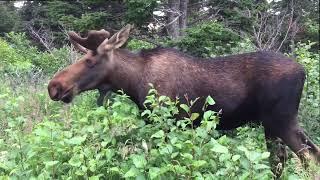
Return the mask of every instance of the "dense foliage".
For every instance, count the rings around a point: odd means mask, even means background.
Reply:
[[[201,126],[196,128],[187,127],[198,114],[190,114],[189,118],[177,122],[172,116],[177,112],[176,101],[171,101],[163,96],[158,96],[155,90],[151,90],[145,103],[153,108],[142,112],[141,116],[136,106],[132,105],[125,95],[118,95],[106,103],[104,107],[94,108],[93,94],[83,96],[78,98],[76,103],[71,106],[64,107],[60,104],[50,101],[44,92],[38,92],[32,97],[23,97],[29,90],[20,89],[18,96],[12,96],[12,91],[8,88],[2,88],[0,100],[2,105],[1,110],[1,119],[8,119],[2,122],[0,149],[0,173],[2,177],[38,178],[47,179],[56,178],[63,179],[67,178],[76,179],[82,178],[97,179],[101,178],[116,179],[120,178],[157,179],[164,177],[170,179],[184,179],[188,178],[207,179],[270,179],[272,175],[267,159],[269,155],[265,148],[263,130],[249,127],[238,128],[234,133],[233,137],[223,135],[215,130],[218,120],[215,113],[211,111],[205,111]],[[295,166],[297,158],[289,159],[289,165],[284,175],[285,179],[297,179],[307,174],[299,174],[301,170]],[[180,106],[188,113],[191,104]],[[209,96],[206,103],[213,105],[213,101]],[[150,123],[146,124],[142,117],[148,117]]]
[[[103,107],[96,108],[94,93],[84,94],[76,99],[72,105],[64,105],[50,100],[46,91],[45,77],[35,76],[36,69],[49,68],[53,72],[58,69],[52,64],[53,58],[40,64],[34,59],[40,59],[47,55],[33,47],[25,48],[28,43],[23,34],[8,34],[7,38],[8,42],[1,40],[0,49],[3,53],[9,56],[6,61],[1,61],[1,67],[9,67],[24,68],[29,71],[25,74],[11,74],[8,68],[3,73],[7,74],[1,79],[0,98],[0,174],[1,178],[82,179],[97,179],[101,178],[116,179],[123,178],[156,179],[269,179],[273,177],[268,159],[270,154],[265,147],[264,133],[262,127],[242,127],[226,134],[214,130],[219,120],[214,111],[205,111],[202,122],[201,127],[191,127],[191,123],[200,114],[188,112],[193,103],[179,105],[189,114],[188,118],[178,121],[172,116],[178,112],[177,101],[172,101],[164,96],[159,96],[155,90],[150,91],[145,103],[150,109],[140,112],[134,104],[121,92],[107,101]],[[315,64],[319,63],[316,55],[308,51],[311,45],[301,44],[295,53],[298,61],[305,65],[308,75],[311,80],[307,82],[301,109],[301,118],[305,125],[308,132],[312,132],[313,139],[319,141],[316,128],[319,123],[318,115],[317,84],[318,73]],[[303,170],[296,156],[290,156],[283,175],[283,179],[305,179],[312,178],[319,169],[312,164],[309,171]],[[151,44],[140,40],[132,39],[126,46],[131,49],[152,48]],[[71,50],[67,48],[57,50],[62,51],[65,58],[70,55]],[[208,96],[206,104],[214,104],[214,100]],[[28,61],[28,66],[23,65]]]
[[[6,39],[12,46],[7,45],[9,48],[9,53],[4,52],[4,54],[8,54],[13,53],[12,57],[13,56],[18,56],[15,58],[9,58],[12,59],[8,62],[15,61],[14,66],[18,68],[16,71],[12,71],[8,70],[8,72],[14,72],[18,71],[20,72],[22,68],[26,70],[30,70],[37,69],[47,74],[52,74],[62,67],[70,63],[72,61],[68,58],[69,50],[67,47],[59,48],[60,49],[55,48],[50,51],[44,52],[40,51],[39,49],[34,46],[32,46],[30,41],[26,37],[25,33],[15,33],[11,32],[6,35]],[[8,69],[11,63],[8,63]]]
[[[306,73],[307,77],[306,78],[304,91],[300,108],[300,119],[302,120],[303,124],[317,140],[319,143],[320,141],[319,131],[320,127],[320,70],[320,60],[319,53],[313,53],[309,51],[314,43],[310,43],[306,44],[304,43],[300,43],[295,53],[298,62],[304,66]]]
[[[318,1],[288,1],[261,1],[243,0],[239,1],[229,0],[200,0],[178,1],[189,3],[185,10],[181,6],[174,10],[170,6],[175,4],[175,0],[164,1],[150,0],[130,0],[108,1],[101,0],[59,1],[24,1],[22,6],[17,8],[14,1],[0,1],[0,94],[0,179],[181,179],[273,179],[272,166],[268,160],[270,154],[266,149],[263,128],[258,125],[247,125],[231,131],[219,132],[215,128],[219,121],[216,112],[206,110],[207,104],[215,104],[214,99],[208,97],[203,109],[202,124],[198,127],[192,127],[192,121],[200,115],[189,111],[193,101],[177,106],[178,101],[159,95],[155,89],[150,90],[145,103],[148,109],[141,111],[133,104],[123,92],[112,94],[102,107],[96,107],[96,92],[83,93],[68,105],[50,100],[47,91],[47,83],[54,73],[82,56],[67,43],[66,30],[73,30],[84,35],[88,30],[104,28],[112,33],[127,23],[133,23],[135,27],[126,46],[129,50],[136,51],[160,46],[173,47],[197,57],[210,57],[254,51],[259,48],[258,44],[274,41],[275,45],[284,44],[279,50],[288,54],[304,66],[307,76],[299,110],[299,117],[301,124],[316,144],[320,144],[320,81],[319,42],[309,42],[319,39],[319,30]],[[304,179],[314,179],[320,172],[319,166],[311,163],[308,170],[304,169],[296,156],[290,150],[289,157],[281,179],[287,180]],[[168,30],[173,23],[168,16],[173,15],[183,23],[182,10],[186,11],[186,27],[180,24],[177,29],[184,35],[173,39]],[[189,116],[183,120],[174,118],[179,109],[186,112]],[[268,37],[268,31],[272,36],[273,28],[278,28],[277,37]],[[287,31],[292,16],[292,27]],[[258,35],[258,31],[265,32]]]
[[[186,36],[178,42],[177,41],[177,46],[183,51],[195,56],[202,57],[213,57],[219,55],[229,54],[232,52],[232,48],[236,47],[238,42],[240,41],[240,37],[236,34],[230,30],[225,28],[220,24],[216,22],[209,22],[202,24],[186,30]]]

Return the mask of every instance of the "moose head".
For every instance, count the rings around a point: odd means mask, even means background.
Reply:
[[[90,31],[87,37],[83,38],[74,32],[70,32],[68,33],[71,43],[79,50],[86,54],[75,63],[54,75],[48,86],[48,91],[52,100],[58,101],[60,100],[66,103],[71,102],[75,95],[88,90],[98,89],[100,93],[100,96],[98,100],[98,105],[102,105],[102,96],[111,89],[111,87],[108,82],[108,76],[110,76],[113,71],[114,67],[115,50],[122,46],[127,41],[131,27],[131,25],[127,25],[118,32],[116,33],[110,38],[110,33],[104,30],[96,31]]]

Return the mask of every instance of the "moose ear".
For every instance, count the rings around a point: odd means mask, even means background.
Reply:
[[[116,49],[121,47],[127,40],[129,36],[130,30],[132,27],[133,26],[129,24],[124,27],[118,32],[112,36],[109,40],[106,40],[106,42],[102,43],[104,45],[104,49],[107,50]]]

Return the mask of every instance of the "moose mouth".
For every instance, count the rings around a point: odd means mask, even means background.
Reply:
[[[71,88],[67,90],[63,95],[60,100],[64,102],[65,103],[70,103],[73,99],[74,95],[73,94],[73,88]]]

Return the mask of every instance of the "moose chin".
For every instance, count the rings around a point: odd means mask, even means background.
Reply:
[[[73,97],[84,91],[98,89],[102,95],[109,91],[116,91],[122,89],[141,109],[151,83],[160,94],[173,98],[179,97],[181,104],[185,101],[184,94],[190,99],[200,98],[192,108],[192,112],[200,112],[205,99],[209,95],[215,99],[216,104],[207,108],[211,110],[222,110],[220,121],[218,128],[224,130],[233,129],[250,122],[263,124],[268,150],[272,151],[270,147],[279,137],[304,163],[310,154],[320,161],[320,149],[308,138],[303,129],[299,126],[297,118],[299,105],[305,79],[305,72],[301,65],[286,56],[272,52],[256,52],[208,59],[194,58],[171,48],[157,48],[149,50],[143,50],[138,53],[134,53],[120,47],[125,44],[129,36],[131,25],[128,25],[110,37],[110,33],[104,30],[89,32],[87,37],[83,38],[74,32],[69,32],[69,39],[75,47],[85,54],[81,59],[54,75],[48,86],[49,94],[52,100],[61,101],[68,103],[72,101]],[[279,158],[283,163],[286,158],[286,153],[279,153]],[[195,121],[196,125],[200,122]]]

